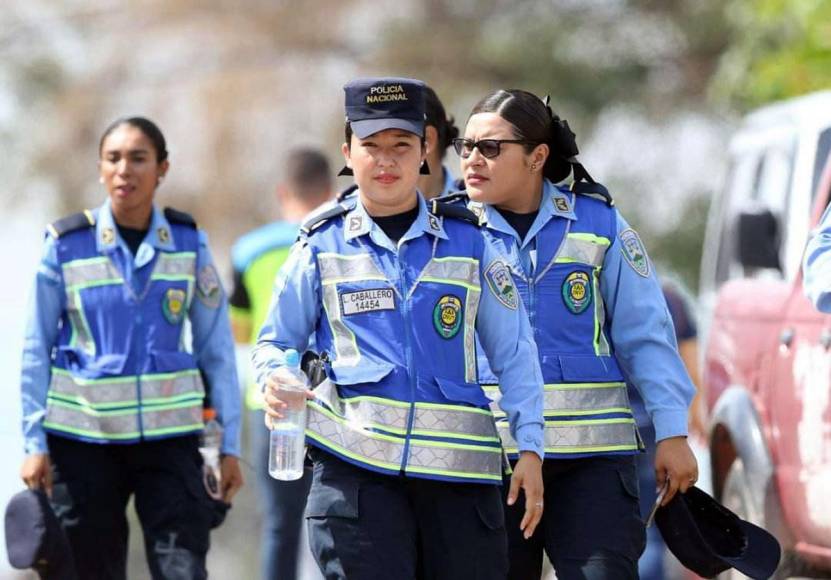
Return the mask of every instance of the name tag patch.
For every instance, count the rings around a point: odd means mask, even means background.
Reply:
[[[343,315],[346,316],[370,312],[388,310],[395,310],[394,290],[390,288],[381,288],[360,291],[350,292],[340,294]]]

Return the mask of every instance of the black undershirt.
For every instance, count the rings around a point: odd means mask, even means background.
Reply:
[[[130,228],[117,224],[116,224],[120,236],[125,242],[133,255],[135,256],[141,244],[149,230],[150,229],[138,229]]]
[[[372,217],[373,221],[381,228],[390,240],[397,244],[403,235],[407,232],[418,216],[419,210],[419,206],[417,203],[414,208],[408,211],[394,215],[386,216]]]
[[[520,240],[524,240],[526,236],[537,216],[539,210],[536,210],[530,213],[517,213],[504,209],[497,208],[497,210],[514,230],[516,231],[520,238]]]

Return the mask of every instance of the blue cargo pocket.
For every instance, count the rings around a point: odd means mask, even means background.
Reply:
[[[359,501],[360,481],[353,477],[328,477],[316,466],[314,478],[307,501],[305,518],[320,518],[337,517],[351,519],[358,519],[359,511]]]
[[[616,360],[614,357],[600,357],[593,355],[559,355],[558,357],[562,372],[563,380],[567,382],[614,382],[623,381],[623,377]]]
[[[434,380],[445,399],[452,403],[461,403],[478,407],[487,407],[492,401],[487,397],[479,384],[471,383],[463,383],[435,376]]]

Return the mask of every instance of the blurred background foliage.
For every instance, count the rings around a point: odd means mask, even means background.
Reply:
[[[831,86],[831,2],[820,0],[497,0],[312,0],[302,3],[266,0],[6,0],[0,17],[0,196],[13,206],[37,203],[55,216],[100,202],[95,163],[98,134],[116,116],[138,113],[157,119],[171,142],[173,169],[159,200],[194,212],[211,234],[220,258],[238,234],[277,215],[272,194],[286,149],[299,144],[321,145],[337,166],[342,119],[340,86],[357,74],[396,74],[422,78],[435,87],[461,125],[474,102],[493,88],[517,87],[552,96],[552,105],[576,130],[586,165],[596,178],[608,184],[628,218],[642,231],[656,260],[696,288],[697,260],[709,196],[721,180],[724,144],[739,115],[763,103]],[[451,152],[446,161],[454,172],[458,161]]]

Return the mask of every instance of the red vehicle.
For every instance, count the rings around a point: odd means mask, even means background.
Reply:
[[[817,102],[796,101],[772,107],[746,124],[731,147],[732,173],[711,214],[703,273],[702,302],[713,314],[703,321],[707,329],[702,381],[709,418],[709,441],[714,495],[737,514],[771,531],[781,542],[784,554],[776,578],[795,576],[831,578],[831,316],[818,312],[804,295],[799,261],[809,232],[831,200],[831,112],[831,93],[823,94],[824,120],[810,113]],[[748,186],[738,183],[744,174],[754,181]],[[749,165],[742,174],[741,162]]]

